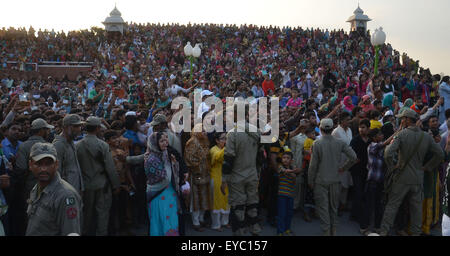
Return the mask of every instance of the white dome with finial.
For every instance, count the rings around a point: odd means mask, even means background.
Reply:
[[[106,24],[121,23],[125,23],[122,17],[121,16],[121,12],[117,9],[116,5],[113,10],[110,12],[110,16],[106,18],[103,24],[108,23]]]
[[[359,29],[364,29],[364,31],[367,30],[367,22],[372,20],[369,17],[363,13],[365,12],[360,8],[359,3],[357,8],[353,13],[355,14],[348,18],[347,22],[351,23],[351,31],[355,31]]]
[[[110,12],[110,16],[106,18],[104,22],[102,22],[105,26],[106,31],[111,32],[117,31],[123,33],[125,24],[126,24],[121,16],[121,12],[118,10],[116,6],[115,6],[113,10]]]
[[[354,13],[347,21],[347,22],[358,21],[371,21],[371,19],[366,15],[364,15],[364,11],[360,8],[359,3],[357,9],[352,13]]]
[[[355,15],[358,14],[363,14],[364,12],[360,7],[358,3],[358,8],[353,12]]]
[[[110,12],[110,16],[121,16],[121,12],[117,9],[116,5],[113,10]]]

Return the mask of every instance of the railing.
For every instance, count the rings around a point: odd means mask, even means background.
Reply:
[[[39,62],[39,66],[62,66],[66,67],[71,66],[79,66],[77,67],[84,66],[92,66],[93,64],[93,62],[73,62],[69,61],[65,62],[49,61],[41,61],[43,62]]]
[[[66,68],[77,67],[91,67],[93,66],[93,62],[67,62],[47,61],[41,61],[43,62],[35,63],[25,63],[24,70],[26,71],[35,70],[33,71],[38,71],[39,67],[62,67]],[[17,61],[7,61],[7,68],[10,68],[9,69],[13,66],[15,66],[19,68],[20,71],[20,67],[18,67],[19,62]]]
[[[26,67],[30,67],[31,65],[31,70],[32,70],[37,71],[38,71],[38,63],[25,63],[24,70],[29,71],[30,71],[30,69]],[[8,61],[6,62],[7,64],[7,68],[11,68],[11,66],[15,65],[16,67],[19,62],[17,61]],[[20,67],[18,67],[19,69],[20,71]]]

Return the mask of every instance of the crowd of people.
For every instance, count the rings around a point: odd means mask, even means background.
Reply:
[[[433,74],[405,54],[401,55],[388,44],[380,48],[379,69],[374,73],[375,49],[371,44],[369,33],[309,29],[205,24],[181,25],[130,24],[125,35],[112,37],[99,28],[65,33],[9,28],[0,30],[1,140],[0,197],[2,232],[7,235],[133,235],[145,226],[151,236],[184,235],[190,217],[196,233],[209,228],[220,232],[230,227],[235,235],[260,234],[263,221],[277,228],[277,235],[294,235],[291,223],[294,214],[300,214],[308,222],[318,217],[324,235],[337,235],[337,217],[350,210],[350,219],[359,223],[363,236],[373,232],[387,236],[393,226],[398,235],[430,235],[432,229],[448,223],[446,172],[450,143],[447,135],[450,124],[450,77]],[[279,137],[274,137],[271,144],[260,144],[261,134],[270,134],[271,126],[257,127],[258,132],[238,133],[236,129],[213,132],[174,132],[171,119],[180,109],[171,109],[171,102],[180,95],[193,100],[195,92],[200,93],[203,101],[210,96],[216,96],[224,102],[242,97],[251,102],[265,98],[279,101]],[[33,73],[27,63],[39,63],[44,61],[93,62],[92,70],[73,79],[46,77]],[[183,48],[187,42],[201,43],[202,51],[199,58],[191,59],[184,56]],[[201,117],[220,112],[205,103],[197,110],[190,110]],[[234,113],[236,109],[226,109],[226,113]]]

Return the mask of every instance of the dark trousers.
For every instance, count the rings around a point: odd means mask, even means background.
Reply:
[[[27,212],[26,214],[28,204],[24,201],[22,200],[20,201],[14,202],[8,210],[8,212],[11,216],[10,220],[11,222],[11,235],[14,236],[25,236],[26,231],[27,227],[28,219]]]
[[[275,224],[275,222],[277,214],[277,208],[278,188],[278,176],[273,175],[270,182],[268,196],[268,213],[267,217],[270,224]]]
[[[360,229],[365,229],[369,228],[371,215],[374,214],[374,224],[376,229],[379,229],[380,227],[383,215],[383,207],[382,203],[383,191],[384,186],[383,182],[378,182],[368,181],[365,187],[365,191],[364,196],[365,201],[362,205],[362,216],[360,220]]]
[[[136,187],[135,193],[130,199],[132,207],[132,217],[134,226],[137,227],[148,224],[147,202],[146,195],[146,184],[147,180],[143,166],[138,166],[132,169],[131,174],[133,180]]]
[[[0,217],[0,220],[2,223],[5,234],[5,236],[11,236],[11,229],[10,212],[6,212],[3,216]]]
[[[406,231],[408,230],[409,218],[409,196],[407,195],[403,200],[402,204],[401,205],[398,210],[395,220],[394,225],[395,230],[400,231]]]
[[[119,231],[125,231],[128,227],[127,222],[129,222],[128,217],[128,208],[129,192],[126,191],[122,189],[118,195],[113,195],[113,199],[110,213],[109,228],[109,235],[117,235]]]
[[[188,210],[186,206],[186,202],[185,199],[183,195],[179,195],[180,204],[181,208],[181,214],[178,215],[179,225],[179,232],[180,236],[185,236],[186,234],[186,228],[185,230],[187,215],[189,214],[185,214],[189,211]]]
[[[15,202],[13,200],[12,193],[11,189],[3,189],[2,192],[8,206],[8,210],[4,215],[0,217],[0,221],[2,222],[5,234],[5,236],[10,236],[15,235],[13,231],[14,231],[14,226],[12,221],[14,217],[14,215],[15,209],[11,210],[11,205],[14,205]]]
[[[364,192],[366,185],[365,176],[359,173],[352,173],[353,185],[353,195],[352,202],[351,217],[355,218],[356,220],[360,222],[362,217]]]
[[[293,199],[292,197],[284,196],[278,196],[277,207],[278,216],[277,217],[277,232],[278,234],[283,233],[291,228],[291,223],[293,215]]]
[[[26,186],[23,178],[15,177],[11,172],[11,186],[9,189],[9,204],[8,212],[10,216],[10,235],[15,236],[25,236],[26,231],[28,222],[28,218],[27,211],[28,205],[27,200],[30,196],[30,194],[32,187]]]

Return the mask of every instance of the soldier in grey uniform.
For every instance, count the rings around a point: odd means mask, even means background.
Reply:
[[[386,236],[390,230],[392,226],[399,207],[406,196],[409,204],[410,214],[410,230],[413,235],[420,235],[422,222],[422,203],[424,196],[423,191],[424,171],[430,171],[436,167],[444,158],[444,152],[429,134],[422,131],[416,124],[419,117],[415,111],[410,109],[406,109],[397,117],[401,119],[401,126],[406,128],[401,131],[398,135],[394,137],[393,142],[385,149],[385,161],[388,168],[393,169],[399,172],[397,177],[393,179],[392,187],[388,190],[388,201],[384,213],[381,225],[380,235]],[[433,157],[428,162],[424,164],[424,158],[427,153],[432,153]],[[399,159],[397,164],[394,163],[394,156],[398,153]]]
[[[77,155],[83,175],[83,181],[85,188],[83,195],[83,201],[84,205],[83,214],[83,234],[90,235],[106,236],[108,233],[108,228],[109,214],[112,203],[112,191],[117,193],[120,185],[119,178],[115,168],[111,152],[108,144],[97,137],[97,135],[100,131],[101,127],[101,119],[92,116],[87,119],[86,124],[87,135],[76,145]]]
[[[31,191],[37,182],[36,178],[31,172],[29,168],[29,159],[32,146],[38,142],[45,143],[48,138],[50,131],[54,126],[48,124],[45,120],[38,118],[32,122],[30,131],[31,137],[19,146],[16,157],[16,164],[12,176],[14,180],[14,194],[15,198],[14,207],[14,216],[13,218],[14,226],[18,229],[13,231],[17,236],[25,235],[27,218],[26,216],[27,204],[26,202],[30,195]]]
[[[84,190],[84,186],[81,171],[76,152],[75,146],[73,140],[81,134],[81,127],[84,122],[82,122],[80,116],[73,114],[69,114],[64,117],[63,122],[63,132],[59,135],[54,138],[53,144],[57,150],[58,164],[58,171],[63,179],[73,186],[80,194]]]
[[[28,213],[28,224],[26,232],[26,236],[64,236],[75,233],[80,234],[81,225],[80,214],[82,207],[81,197],[75,189],[68,183],[62,179],[57,171],[58,165],[56,148],[51,144],[38,142],[31,149],[29,167],[38,182],[31,191],[27,213]]]
[[[321,222],[321,228],[325,236],[335,236],[338,222],[337,209],[339,202],[339,195],[341,187],[339,174],[347,170],[356,162],[357,158],[355,153],[350,146],[344,142],[333,137],[331,134],[333,130],[333,121],[330,119],[323,119],[320,123],[322,137],[314,142],[312,149],[311,161],[308,171],[308,184],[314,191],[314,198],[316,206],[316,210]],[[339,165],[343,155],[347,156],[347,160],[341,168]]]
[[[260,132],[249,132],[252,125],[246,122],[244,127],[235,127],[228,132],[224,156],[224,165],[222,176],[222,185],[221,189],[223,194],[227,186],[229,190],[229,204],[231,207],[231,222],[233,234],[237,236],[243,235],[246,224],[250,225],[250,232],[254,235],[259,235],[261,228],[258,223],[258,214],[257,210],[259,201],[258,191],[259,177],[256,164],[256,160],[259,150],[260,136]],[[248,121],[248,111],[246,111],[246,118]],[[238,116],[235,110],[235,118]],[[242,130],[243,132],[238,132],[238,129]]]

